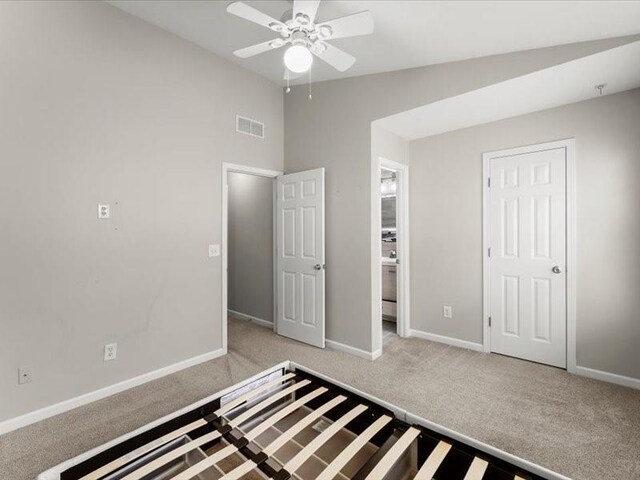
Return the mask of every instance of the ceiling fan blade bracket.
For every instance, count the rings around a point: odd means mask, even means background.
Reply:
[[[320,2],[320,0],[294,0],[293,5],[293,19],[299,22],[299,18],[307,23],[299,23],[303,26],[308,25],[314,22],[316,15]],[[304,17],[300,16],[303,15]]]

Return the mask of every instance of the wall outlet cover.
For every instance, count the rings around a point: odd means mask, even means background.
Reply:
[[[443,306],[443,317],[448,319],[452,318],[452,307],[450,306]]]
[[[113,343],[109,344],[104,345],[104,361],[108,361],[115,360],[117,356],[117,343]]]
[[[209,245],[208,249],[209,251],[209,257],[216,257],[220,256],[220,245],[218,244],[211,244],[213,245]]]
[[[110,205],[108,204],[98,204],[98,219],[106,219],[110,218]]]

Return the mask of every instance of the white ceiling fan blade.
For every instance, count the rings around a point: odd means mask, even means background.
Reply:
[[[241,58],[246,58],[278,48],[283,45],[274,47],[270,44],[275,40],[271,40],[264,42],[247,47],[234,51],[233,54]]]
[[[320,0],[294,0],[293,9],[293,18],[295,19],[298,13],[304,14],[308,17],[310,22],[313,23],[314,19],[315,19],[319,4],[320,4]]]
[[[354,14],[345,16],[317,25],[317,28],[324,26],[329,26],[332,32],[328,39],[333,39],[350,37],[371,34],[374,30],[374,21],[373,16],[370,11],[364,11]]]
[[[355,62],[356,58],[349,54],[328,43],[324,43],[327,47],[325,51],[321,53],[315,53],[315,55],[336,69],[342,72],[348,70]]]
[[[260,11],[240,1],[231,3],[227,7],[227,12],[247,20],[271,29],[273,24],[280,25],[283,29],[285,26],[283,23]]]

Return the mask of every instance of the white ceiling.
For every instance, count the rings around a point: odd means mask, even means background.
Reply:
[[[412,140],[555,107],[596,97],[600,95],[595,85],[606,83],[603,94],[611,94],[640,87],[640,41],[628,44],[532,73],[429,104],[375,121],[375,124],[408,140]]]
[[[640,33],[640,1],[431,1],[387,0],[324,0],[319,9],[318,20],[327,20],[364,10],[372,11],[376,24],[374,34],[370,36],[335,40],[333,44],[357,57],[357,63],[347,72],[340,73],[316,58],[312,71],[312,80],[316,81],[389,71],[542,47],[628,35]],[[108,0],[111,4],[254,71],[279,84],[283,84],[283,50],[277,50],[244,60],[234,57],[231,51],[276,37],[269,30],[226,13],[227,1],[149,0]],[[250,4],[277,19],[293,5],[288,0],[246,0]],[[307,81],[307,76],[297,80],[298,84]]]

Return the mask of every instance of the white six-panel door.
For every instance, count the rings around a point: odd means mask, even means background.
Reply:
[[[566,148],[557,148],[490,159],[490,177],[489,200],[491,351],[559,367],[566,367]]]
[[[324,223],[324,168],[285,175],[277,177],[276,200],[276,224],[277,260],[276,265],[277,287],[277,307],[276,328],[278,334],[322,348],[325,346],[325,286]]]

